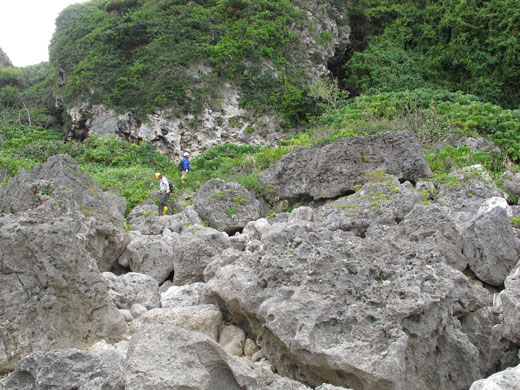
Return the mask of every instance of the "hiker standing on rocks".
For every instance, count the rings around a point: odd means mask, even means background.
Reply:
[[[183,159],[180,164],[181,168],[182,179],[182,183],[184,183],[184,179],[186,174],[190,169],[191,171],[191,167],[189,159],[189,154],[188,152],[184,152],[184,156]]]
[[[165,214],[168,208],[168,202],[170,193],[173,189],[173,185],[168,179],[157,172],[155,174],[155,178],[160,181],[160,199],[159,214],[161,215]]]

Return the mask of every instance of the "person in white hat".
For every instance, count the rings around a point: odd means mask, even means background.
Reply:
[[[182,183],[184,183],[184,179],[186,174],[190,169],[191,171],[191,165],[189,159],[189,154],[188,152],[184,152],[184,156],[182,161],[181,162],[181,169],[182,179]]]

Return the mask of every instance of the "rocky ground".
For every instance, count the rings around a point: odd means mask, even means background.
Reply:
[[[273,203],[305,201],[309,205],[268,217],[265,202],[235,183],[212,180],[199,189],[191,205],[178,214],[159,216],[154,202],[141,203],[124,220],[122,198],[102,192],[67,156],[54,156],[44,165],[14,177],[0,191],[0,371],[9,375],[0,380],[0,389],[284,389],[353,390],[519,389],[520,295],[519,231],[509,219],[519,214],[479,166],[463,169],[444,182],[434,181],[417,140],[409,133],[393,132],[370,137],[341,139],[330,145],[297,149],[262,173],[261,181],[273,189]],[[509,189],[519,185],[520,179],[512,174],[504,176]]]

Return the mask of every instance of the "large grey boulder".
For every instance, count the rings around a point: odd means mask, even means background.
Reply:
[[[308,223],[275,223],[269,232],[262,236],[262,246],[254,252],[226,251],[206,268],[207,288],[223,302],[234,318],[242,318],[262,345],[262,350],[279,372],[315,386],[325,382],[356,389],[386,390],[459,389],[466,388],[481,375],[479,368],[479,353],[454,316],[477,310],[490,302],[480,296],[487,294],[482,287],[476,293],[464,274],[449,265],[452,252],[461,251],[460,237],[452,226],[446,238],[443,231],[450,221],[437,226],[435,216],[446,217],[443,208],[418,205],[397,226],[373,224],[363,238],[349,231],[327,229]]]
[[[219,179],[212,179],[204,184],[197,192],[193,199],[195,209],[202,219],[208,222],[210,226],[218,230],[229,233],[233,233],[241,229],[250,221],[256,220],[266,215],[267,211],[266,206],[244,187],[237,183],[229,182]]]
[[[171,215],[167,214],[159,217],[158,208],[152,200],[146,200],[130,211],[127,219],[133,230],[138,231],[144,235],[159,235],[163,233],[165,229],[180,234],[184,228],[197,224],[202,226],[203,222],[191,205],[187,206],[179,213]]]
[[[255,390],[269,389],[274,390],[310,390],[306,385],[276,375],[266,368],[253,366],[244,359],[232,356],[226,353],[220,345],[201,333],[188,331],[174,326],[156,325],[149,325],[139,330],[132,338],[127,355],[125,385],[125,390],[151,390],[172,389],[195,390],[213,390],[217,389],[238,390],[246,389]]]
[[[497,187],[486,170],[482,165],[476,165],[465,167],[449,174],[445,180],[436,183],[438,193],[434,196],[436,204],[448,207],[450,211],[450,217],[456,224],[457,228],[462,234],[468,224],[477,214],[483,203],[492,198],[503,198],[504,194]]]
[[[470,390],[518,390],[520,387],[520,364],[519,366],[509,368],[503,371],[496,373],[485,379],[480,380],[475,382],[471,385]]]
[[[19,359],[33,351],[75,347],[82,348],[100,339],[119,341],[126,332],[126,324],[108,295],[108,284],[99,271],[95,260],[86,248],[85,240],[81,234],[83,226],[80,221],[80,215],[55,217],[45,221],[61,204],[50,200],[37,210],[18,215],[8,214],[0,216],[0,371],[11,370]]]
[[[173,283],[176,285],[185,285],[204,281],[203,273],[205,268],[210,262],[212,258],[231,246],[228,235],[212,228],[205,227],[198,225],[194,225],[185,229],[179,238],[178,247],[178,254],[174,259],[174,276]]]
[[[131,333],[136,333],[144,327],[154,324],[166,325],[170,327],[180,327],[187,330],[199,332],[204,334],[217,342],[222,325],[223,315],[217,305],[199,305],[198,306],[163,308],[152,309],[131,323],[130,328]]]
[[[119,309],[131,309],[134,304],[138,304],[143,305],[148,310],[160,306],[160,295],[158,282],[150,276],[138,273],[131,272],[118,276],[110,272],[106,272],[102,274],[108,282],[109,286],[109,294],[112,298],[114,302]]]
[[[47,216],[48,220],[55,215],[69,215],[74,214],[74,218],[79,218],[83,223],[81,235],[85,240],[86,247],[95,259],[101,271],[109,271],[127,244],[126,233],[122,227],[124,223],[124,217],[118,207],[118,202],[114,202],[114,194],[106,195],[92,180],[89,176],[82,172],[77,164],[69,155],[56,155],[51,157],[42,166],[36,165],[28,172],[22,169],[18,175],[10,179],[5,186],[0,187],[0,213],[6,213],[19,214],[31,209],[36,209],[52,199],[59,204],[52,214]]]
[[[520,173],[513,173],[509,171],[506,171],[501,177],[502,180],[503,178],[503,182],[504,190],[509,194],[514,195],[518,199],[520,196]]]
[[[518,345],[506,338],[501,310],[500,307],[491,305],[479,309],[473,312],[466,313],[459,317],[463,331],[467,334],[471,342],[479,350],[479,364],[481,376],[485,377],[511,366],[519,363],[518,350]]]
[[[131,271],[147,275],[153,277],[160,284],[166,280],[174,270],[174,263],[177,252],[176,248],[179,246],[179,235],[166,230],[162,235],[143,235],[137,231],[133,231],[130,236],[130,242],[124,252],[118,260],[119,264],[130,269]]]
[[[314,214],[314,219],[318,225],[331,230],[339,229],[352,231],[361,236],[365,235],[369,226],[373,224],[396,225],[400,223],[408,212],[423,201],[420,193],[408,182],[400,184],[397,178],[379,171],[375,171],[365,175],[365,183],[357,188],[355,193],[335,200],[319,208]]]
[[[13,372],[0,383],[0,387],[4,390],[30,390],[67,389],[96,390],[124,390],[124,377],[123,373],[124,361],[123,357],[114,350],[106,349],[89,353],[74,349],[56,350],[48,352],[35,352],[20,361]]]
[[[465,229],[463,234],[464,244],[464,253],[468,260],[469,266],[479,279],[493,286],[501,286],[509,273],[519,260],[518,243],[513,231],[506,208],[496,202],[495,203],[493,198],[481,206],[478,213],[468,224]]]
[[[393,131],[365,137],[356,137],[340,138],[333,143],[322,147],[316,147],[308,146],[299,148],[286,155],[260,174],[260,182],[275,193],[278,198],[294,200],[311,198],[315,200],[333,198],[354,192],[355,186],[363,184],[366,180],[366,173],[379,170],[387,174],[396,176],[401,182],[406,181],[417,182],[420,178],[429,177],[432,173],[425,159],[424,151],[415,135],[411,133],[402,131]]]
[[[194,306],[198,305],[214,303],[209,294],[207,293],[205,283],[198,282],[196,283],[180,286],[170,286],[165,292],[161,293],[161,307],[165,308],[172,307]]]

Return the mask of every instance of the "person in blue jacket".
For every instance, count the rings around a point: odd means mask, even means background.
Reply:
[[[181,161],[182,168],[181,172],[182,176],[182,181],[184,184],[184,179],[186,174],[190,169],[191,171],[191,167],[189,159],[189,154],[188,152],[184,152],[184,156],[182,162]]]

